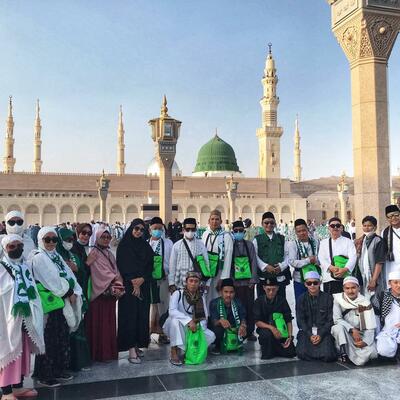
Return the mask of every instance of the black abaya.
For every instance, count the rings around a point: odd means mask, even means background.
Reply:
[[[119,351],[125,351],[135,347],[148,347],[150,337],[149,328],[150,288],[150,284],[153,265],[153,251],[150,245],[146,241],[141,238],[137,239],[132,236],[133,227],[138,224],[136,220],[134,220],[121,241],[117,249],[117,265],[123,280],[125,288],[125,295],[119,300],[118,313],[118,345]],[[132,294],[133,288],[131,280],[142,277],[144,281],[140,288],[141,292],[140,299]]]

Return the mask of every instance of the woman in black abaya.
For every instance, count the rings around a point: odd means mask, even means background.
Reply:
[[[150,245],[142,238],[145,227],[144,221],[138,218],[133,220],[118,246],[116,255],[118,268],[123,280],[125,288],[125,292],[124,296],[120,298],[118,309],[118,343],[119,351],[125,351],[129,350],[129,361],[134,364],[140,364],[141,360],[139,357],[139,348],[148,347],[150,337],[149,330],[150,286],[153,264],[153,252]]]

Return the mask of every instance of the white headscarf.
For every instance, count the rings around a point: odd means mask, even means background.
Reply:
[[[6,230],[8,234],[17,234],[21,235],[24,231],[24,227],[25,223],[24,223],[20,226],[16,224],[12,226],[8,224],[9,220],[16,217],[21,219],[25,222],[24,214],[19,211],[15,210],[11,211],[5,216]]]
[[[46,250],[43,240],[44,237],[49,233],[54,233],[55,236],[58,237],[57,232],[55,228],[50,226],[45,226],[47,227],[43,227],[39,230],[37,238],[38,240],[38,245],[39,249],[43,250],[48,253],[51,254],[52,254],[57,251],[54,251],[56,250],[50,251]]]
[[[3,237],[1,241],[1,246],[2,244],[3,249],[5,249],[7,245],[15,241],[17,241],[23,243],[23,239],[20,235],[14,234],[8,234]]]

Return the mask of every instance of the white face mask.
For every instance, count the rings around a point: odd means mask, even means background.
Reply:
[[[24,230],[24,226],[23,225],[19,226],[20,225],[15,224],[12,226],[10,226],[7,222],[6,225],[6,230],[8,234],[16,234],[20,235],[22,234]]]
[[[62,244],[65,250],[70,251],[72,249],[73,245],[74,244],[69,242],[63,241]]]
[[[184,232],[184,234],[185,238],[189,239],[193,239],[195,236],[196,232],[188,231],[190,232]]]

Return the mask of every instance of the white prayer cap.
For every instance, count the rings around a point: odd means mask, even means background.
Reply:
[[[347,283],[354,283],[359,286],[360,286],[359,282],[357,278],[353,276],[349,276],[345,278],[344,278],[343,282],[343,286]]]
[[[1,244],[4,249],[5,249],[8,244],[13,242],[16,241],[23,243],[23,241],[22,237],[16,234],[8,234],[10,235],[5,235],[1,241]]]
[[[310,271],[306,273],[304,279],[306,280],[311,279],[315,279],[320,280],[320,274],[319,276],[318,272],[314,271]]]
[[[11,211],[5,216],[5,220],[6,222],[10,220],[12,218],[17,217],[22,219],[23,220],[24,220],[24,216],[22,212],[16,210],[12,210],[14,211]]]
[[[388,281],[393,280],[400,280],[400,270],[396,270],[391,272],[390,272],[388,277]]]

